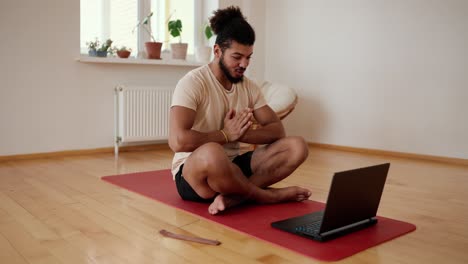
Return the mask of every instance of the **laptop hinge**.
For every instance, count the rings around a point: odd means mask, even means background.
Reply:
[[[372,218],[367,219],[348,225],[335,229],[325,232],[319,234],[323,237],[327,236],[330,236],[334,234],[349,230],[357,227],[364,226],[365,226],[376,223],[377,222],[377,218],[376,217],[372,217]]]

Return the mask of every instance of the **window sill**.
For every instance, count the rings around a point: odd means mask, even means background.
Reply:
[[[128,58],[124,59],[116,57],[92,57],[85,55],[79,55],[81,56],[76,60],[83,63],[93,63],[116,64],[127,64],[150,65],[183,66],[196,67],[204,65],[204,63],[190,60],[160,59],[161,60],[150,59]]]

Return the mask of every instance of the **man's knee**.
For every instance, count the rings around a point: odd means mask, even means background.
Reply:
[[[210,142],[206,143],[197,148],[197,151],[223,151],[223,147],[219,144],[214,142]]]
[[[206,199],[212,198],[218,192],[219,192],[214,184],[219,177],[211,177],[213,176],[224,175],[223,170],[223,164],[226,164],[229,160],[226,155],[222,146],[216,143],[206,143],[195,150],[187,159],[183,168],[183,174],[185,179],[200,197]]]
[[[216,143],[211,142],[203,145],[198,148],[191,154],[186,161],[192,163],[190,167],[194,166],[199,170],[205,171],[209,169],[214,167],[213,164],[222,164],[227,158],[226,153],[225,155],[224,149],[221,145]]]
[[[305,160],[308,156],[309,151],[308,146],[303,137],[296,136],[292,136],[290,137],[286,137],[285,139],[288,146],[288,148],[291,154],[291,158],[296,160],[301,163]]]

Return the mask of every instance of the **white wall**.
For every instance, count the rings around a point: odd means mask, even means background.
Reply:
[[[218,6],[239,5],[256,30],[257,40],[249,73],[251,77],[286,83],[298,91],[300,98],[298,108],[284,121],[289,134],[303,135],[308,141],[341,145],[452,157],[468,158],[468,124],[464,116],[468,111],[468,31],[468,2],[463,0],[413,0],[375,1],[259,0],[221,0]],[[0,64],[0,156],[53,151],[109,147],[113,145],[113,87],[119,83],[155,84],[172,85],[191,68],[141,65],[110,65],[86,64],[75,61],[79,51],[79,0],[59,0],[27,1],[1,0],[0,5],[0,26],[2,58]]]
[[[3,0],[0,3],[0,50],[2,51],[0,65],[0,156],[54,151],[97,148],[113,146],[114,122],[113,88],[119,83],[129,83],[155,85],[174,85],[191,67],[179,67],[144,65],[86,64],[75,61],[79,54],[79,9],[79,0],[44,0],[40,1],[30,0],[25,1]]]
[[[351,1],[297,0],[266,0],[265,79],[291,85],[299,94],[300,100],[297,108],[285,123],[289,134],[303,135],[308,141],[348,146],[461,158],[468,158],[468,49],[468,0],[404,0],[382,1],[369,0]]]

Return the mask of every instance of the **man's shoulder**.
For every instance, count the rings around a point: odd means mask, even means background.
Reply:
[[[192,78],[198,78],[196,79],[205,78],[208,73],[208,65],[206,64],[192,70],[188,72],[186,76],[188,76]]]
[[[205,70],[206,72],[205,66],[201,66],[199,67],[194,69],[186,73],[179,81],[177,86],[183,86],[188,85],[192,86],[197,84],[201,85],[206,77],[205,76]]]

